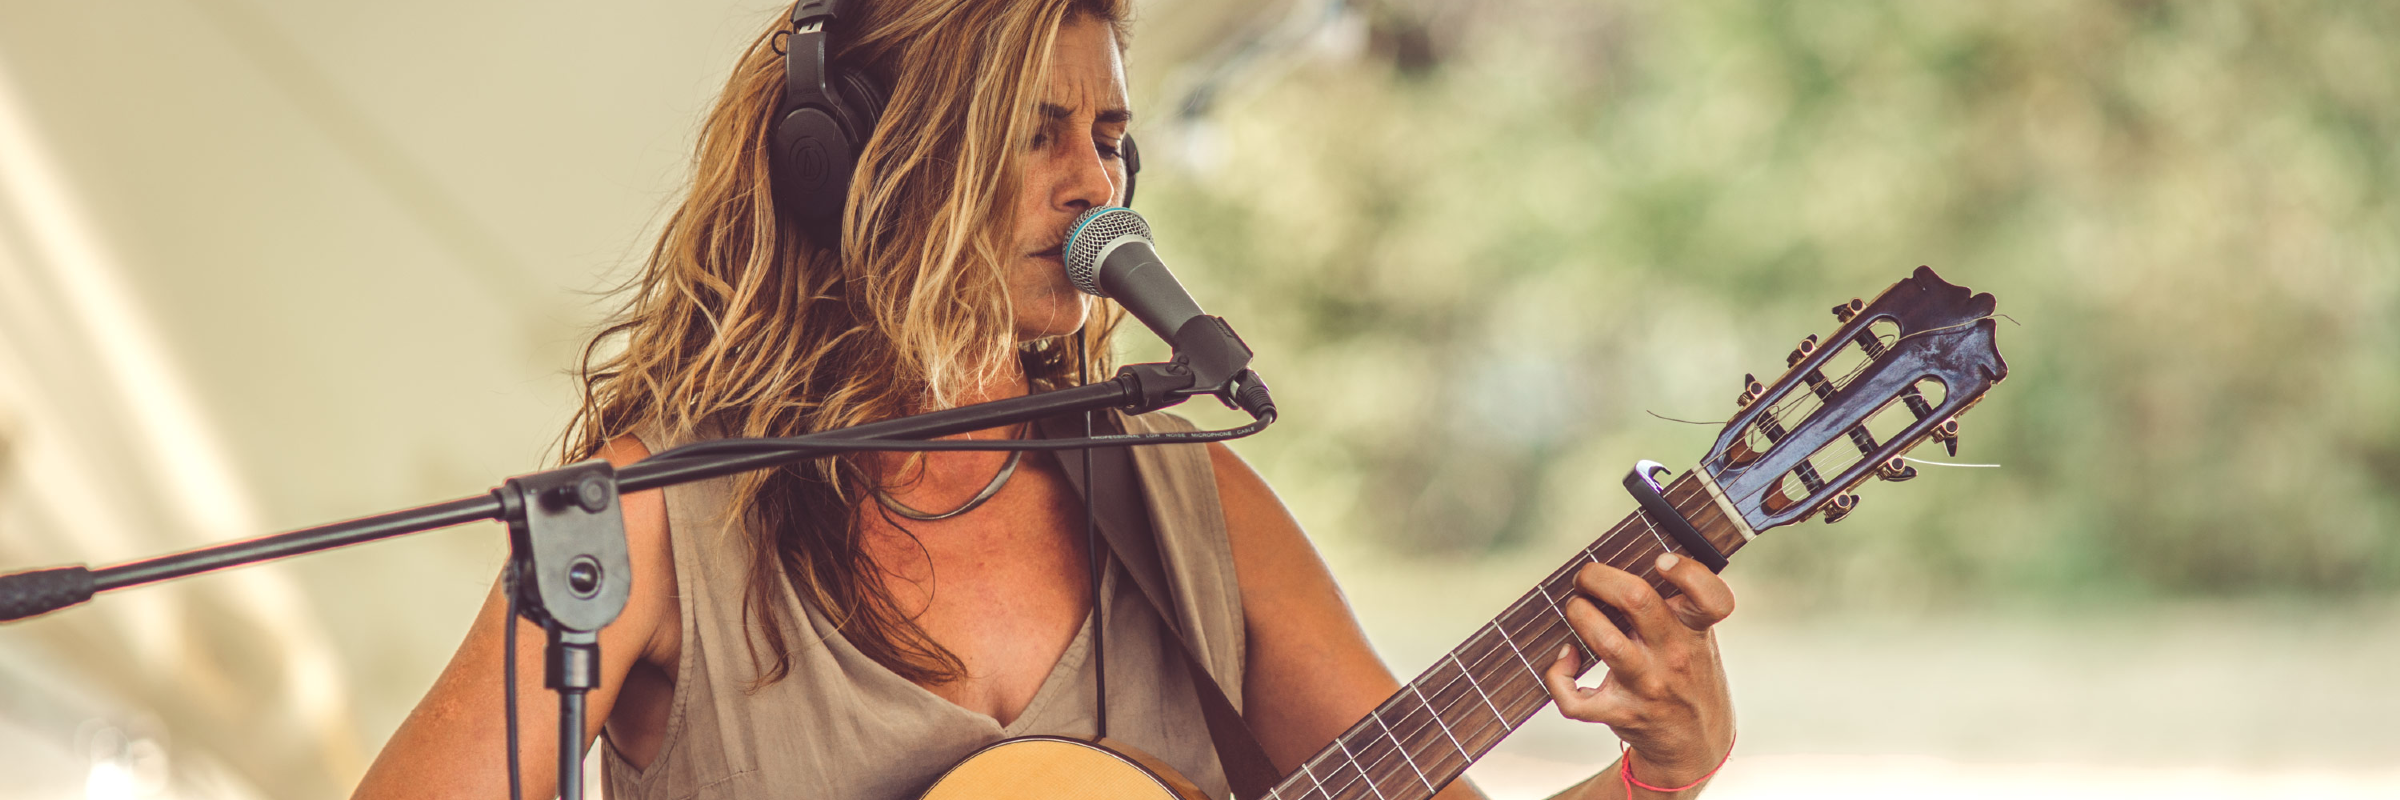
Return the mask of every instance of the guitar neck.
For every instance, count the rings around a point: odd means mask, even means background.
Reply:
[[[1268,796],[1282,800],[1424,800],[1464,772],[1476,760],[1550,702],[1541,677],[1563,646],[1574,646],[1587,670],[1598,661],[1564,621],[1562,606],[1574,593],[1574,573],[1585,564],[1603,563],[1644,578],[1665,598],[1680,592],[1655,574],[1654,561],[1661,552],[1686,552],[1638,509],[1555,571],[1286,778]],[[1747,542],[1746,528],[1716,499],[1698,473],[1686,473],[1667,487],[1663,496],[1722,553],[1729,556]],[[1600,607],[1622,629],[1630,628],[1612,608]]]

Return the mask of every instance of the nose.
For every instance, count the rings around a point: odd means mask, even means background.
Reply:
[[[1098,145],[1087,145],[1067,148],[1070,154],[1061,157],[1066,163],[1054,193],[1054,203],[1060,209],[1079,214],[1092,208],[1112,204],[1117,194],[1118,182],[1112,160],[1101,158]]]

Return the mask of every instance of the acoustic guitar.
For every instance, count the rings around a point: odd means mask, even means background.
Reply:
[[[1787,357],[1787,371],[1770,386],[1746,375],[1734,415],[1697,467],[1660,486],[1665,467],[1642,461],[1625,481],[1642,507],[1599,537],[1271,789],[1272,800],[1425,800],[1550,702],[1540,676],[1563,644],[1582,650],[1584,665],[1598,663],[1566,624],[1560,605],[1573,595],[1572,574],[1585,563],[1602,563],[1642,576],[1667,598],[1678,590],[1651,572],[1660,552],[1674,552],[1717,568],[1761,532],[1819,515],[1829,524],[1850,515],[1859,503],[1852,490],[1870,477],[1897,483],[1917,474],[1902,456],[1929,439],[1956,454],[1959,416],[2008,373],[1995,345],[1994,298],[1946,282],[1921,266],[1868,304],[1855,299],[1832,309],[1841,326],[1829,340],[1810,335]],[[1206,795],[1165,763],[1116,741],[1033,735],[996,742],[962,759],[921,796],[927,800],[1205,800]],[[1622,617],[1603,606],[1612,621],[1630,631]]]

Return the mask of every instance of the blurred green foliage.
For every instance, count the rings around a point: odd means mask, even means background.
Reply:
[[[1908,484],[1869,483],[1852,520],[1768,532],[1741,559],[1746,577],[1803,602],[2001,602],[2217,594],[2369,595],[2400,585],[2400,46],[2400,4],[2380,2],[1565,2],[1561,0],[1395,0],[1358,9],[1194,117],[1150,122],[1143,208],[1194,290],[1256,344],[1288,423],[1245,446],[1323,541],[1444,559],[1568,552],[1631,508],[1615,481],[1637,457],[1689,466],[1716,432],[1653,418],[1724,419],[1746,371],[1772,376],[1801,335],[1831,331],[1833,303],[1873,295],[1920,263],[2000,300],[2011,377],[1965,418],[1961,461],[2002,463],[2002,469],[1937,469]]]

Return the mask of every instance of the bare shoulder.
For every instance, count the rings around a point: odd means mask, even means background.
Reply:
[[[676,575],[671,533],[663,490],[653,489],[624,495],[620,501],[626,531],[629,557],[635,573],[632,596],[620,620],[629,630],[643,632],[645,661],[672,665],[681,640]],[[652,453],[640,439],[628,433],[603,445],[598,455],[620,469],[647,458]]]
[[[513,626],[518,633],[516,653],[521,666],[543,663],[543,633],[529,621],[509,619],[502,587],[497,581],[449,665],[380,752],[353,798],[492,797],[505,793],[508,783],[503,759],[505,707],[501,683],[492,677],[503,673],[506,632]],[[627,607],[600,634],[600,681],[588,697],[586,744],[596,737],[604,721],[615,724],[620,700],[632,706],[626,719],[642,714],[638,733],[660,732],[673,676],[655,677],[662,671],[637,669],[639,663],[674,665],[680,646],[680,618],[665,502],[658,490],[621,497],[633,575]],[[527,794],[546,797],[555,785],[551,738],[529,735],[520,740]],[[521,719],[536,726],[552,709],[540,667],[519,670],[515,682],[521,701]],[[609,443],[599,454],[617,466],[629,465],[650,455],[639,440],[629,436]]]
[[[1234,518],[1238,513],[1246,522],[1285,523],[1297,534],[1299,527],[1265,479],[1235,451],[1224,442],[1213,442],[1206,445],[1219,496],[1225,507],[1229,529],[1235,527]]]
[[[1259,473],[1225,445],[1209,444],[1244,609],[1247,648],[1243,690],[1247,720],[1278,767],[1290,770],[1397,688],[1397,681],[1374,654],[1329,569],[1290,512]]]
[[[1313,617],[1349,616],[1330,573],[1297,520],[1260,473],[1224,443],[1210,443],[1208,448],[1247,616],[1255,630],[1259,620],[1307,606]]]

